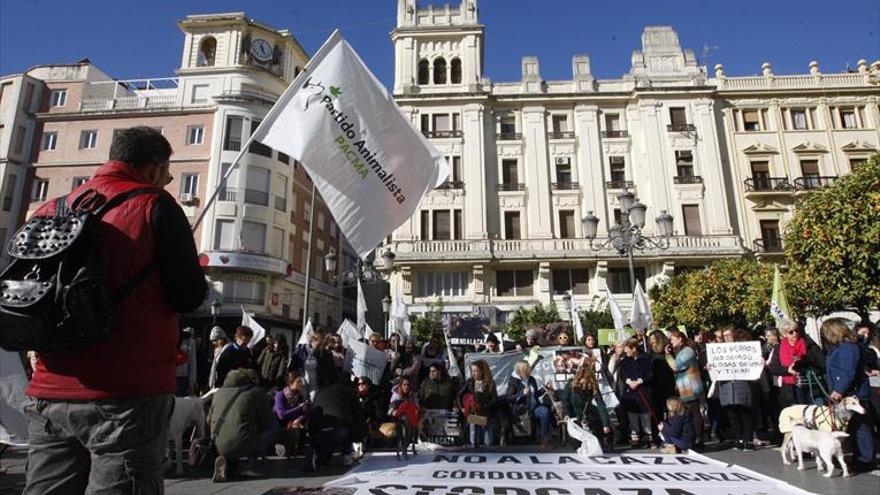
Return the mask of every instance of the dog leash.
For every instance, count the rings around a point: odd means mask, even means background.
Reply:
[[[640,387],[636,391],[646,409],[655,423],[659,425],[660,423],[654,413],[652,408],[650,407],[645,398]]]

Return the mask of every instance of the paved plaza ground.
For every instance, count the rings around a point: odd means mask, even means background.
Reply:
[[[315,475],[308,475],[300,470],[301,460],[270,457],[258,465],[257,472],[264,476],[258,479],[238,480],[221,484],[212,483],[208,472],[195,473],[187,469],[185,476],[168,475],[166,479],[166,495],[268,495],[285,491],[280,489],[290,487],[317,487],[345,475],[349,470],[338,465],[338,460]],[[880,472],[866,473],[842,479],[838,468],[835,478],[827,479],[816,472],[813,461],[807,461],[807,471],[800,472],[794,466],[786,468],[782,466],[779,451],[775,448],[765,448],[752,452],[729,450],[714,451],[710,444],[703,454],[716,460],[737,465],[780,480],[813,493],[827,495],[876,495],[880,490]],[[0,476],[0,495],[20,494],[24,481],[25,452],[21,450],[10,450],[3,455],[2,466],[8,471]],[[484,449],[479,452],[536,452],[535,446],[516,446],[493,449]],[[573,452],[567,448],[558,448],[552,452]],[[433,454],[423,453],[419,456],[428,456]],[[462,449],[470,454],[473,450]]]

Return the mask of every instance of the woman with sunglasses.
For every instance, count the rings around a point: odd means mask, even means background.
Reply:
[[[824,356],[816,343],[801,333],[798,324],[792,320],[782,319],[778,326],[781,336],[779,350],[771,355],[768,368],[772,375],[780,378],[780,392],[779,401],[782,408],[797,404],[807,405],[813,403],[813,398],[822,396],[817,377],[824,373]]]

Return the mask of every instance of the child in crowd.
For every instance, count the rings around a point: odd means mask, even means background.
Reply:
[[[679,397],[671,397],[666,400],[667,418],[659,425],[660,435],[663,442],[661,449],[662,452],[672,454],[689,450],[693,444],[694,438],[694,429],[690,411]]]

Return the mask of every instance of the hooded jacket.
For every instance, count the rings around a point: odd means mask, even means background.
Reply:
[[[209,419],[212,434],[216,435],[215,440],[218,454],[235,458],[250,454],[258,445],[262,432],[271,429],[277,422],[265,390],[257,386],[245,370],[233,370],[226,378],[222,386],[214,395]],[[219,420],[228,406],[228,412],[218,430]],[[238,390],[243,391],[236,397]]]
[[[158,268],[115,306],[115,323],[108,340],[88,349],[72,352],[39,353],[27,394],[36,398],[67,400],[90,400],[172,393],[175,389],[175,358],[179,334],[176,314],[195,310],[205,298],[207,286],[198,258],[188,220],[180,207],[168,193],[160,191],[154,194],[144,194],[131,198],[104,216],[97,247],[109,290],[117,288],[155,261]],[[135,168],[123,162],[111,161],[101,166],[92,178],[67,196],[68,206],[86,190],[93,189],[107,198],[135,189],[154,186]],[[56,200],[46,202],[36,211],[35,216],[55,215]]]

